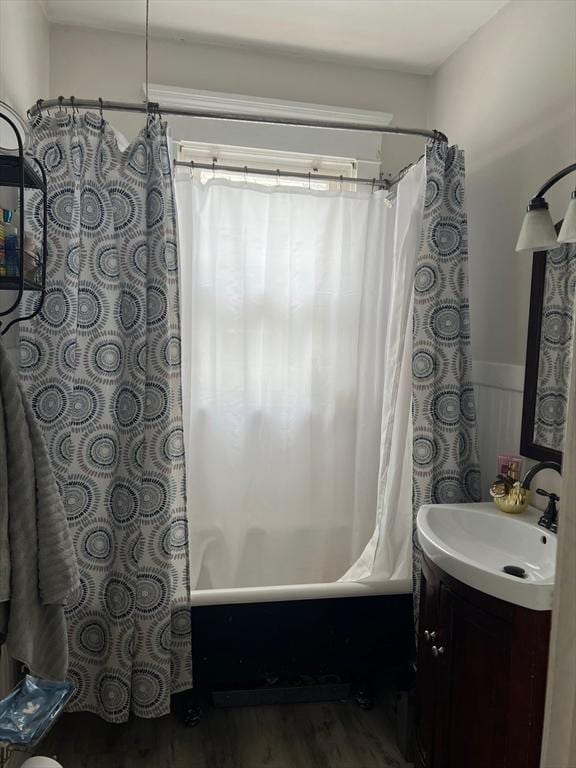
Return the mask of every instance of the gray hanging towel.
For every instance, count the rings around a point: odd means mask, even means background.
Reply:
[[[33,412],[20,387],[17,375],[4,348],[0,345],[0,643],[5,643],[8,654],[25,665],[33,675],[57,681],[65,680],[68,664],[67,629],[64,608],[67,598],[78,588],[79,578],[75,555],[66,517],[41,431],[36,422]]]

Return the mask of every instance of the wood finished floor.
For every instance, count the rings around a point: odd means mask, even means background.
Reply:
[[[409,768],[397,749],[389,722],[380,707],[364,712],[353,701],[208,710],[199,726],[187,729],[173,716],[151,721],[136,719],[125,725],[108,725],[95,716],[87,714],[64,715],[44,742],[40,753],[56,757],[65,768]]]

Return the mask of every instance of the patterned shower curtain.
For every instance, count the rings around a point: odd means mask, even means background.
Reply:
[[[414,519],[422,504],[480,501],[481,496],[479,462],[476,431],[476,413],[471,366],[467,258],[467,218],[464,206],[464,154],[456,147],[431,140],[426,147],[427,177],[422,239],[416,266],[414,289],[414,314],[412,371],[413,393],[413,501]],[[417,601],[419,586],[421,555],[414,524],[414,594]]]
[[[131,713],[144,717],[158,717],[170,711],[170,694],[191,687],[188,536],[185,503],[185,476],[181,407],[177,253],[172,176],[164,125],[154,118],[125,151],[120,150],[112,128],[96,114],[70,115],[41,116],[31,127],[34,152],[47,171],[49,204],[49,251],[47,289],[43,310],[36,319],[23,324],[21,336],[21,375],[49,448],[72,530],[81,574],[81,589],[67,608],[70,652],[69,679],[77,686],[70,709],[94,712],[111,722],[125,722]]]

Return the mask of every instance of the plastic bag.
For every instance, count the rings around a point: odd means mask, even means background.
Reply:
[[[71,683],[63,682],[52,682],[27,675],[13,690],[6,698],[0,701],[0,742],[17,745],[35,746],[50,728],[63,709],[75,688]]]

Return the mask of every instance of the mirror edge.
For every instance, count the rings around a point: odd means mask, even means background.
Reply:
[[[534,427],[538,381],[542,316],[544,299],[546,264],[547,251],[535,251],[533,255],[531,286],[526,349],[524,385],[520,445],[520,452],[522,456],[542,461],[552,460],[562,463],[563,452],[534,443]],[[559,222],[555,227],[558,232],[563,222]]]

